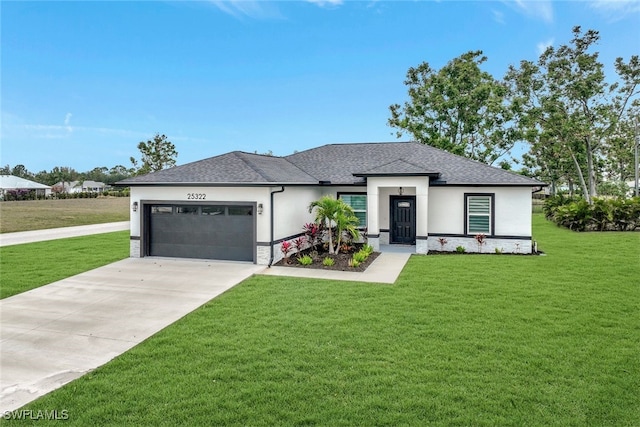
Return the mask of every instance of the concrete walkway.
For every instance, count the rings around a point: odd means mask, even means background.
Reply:
[[[130,258],[29,291],[0,301],[0,414],[16,409],[106,363],[253,274],[258,273],[266,267],[247,263],[157,258]]]
[[[130,225],[129,221],[90,225],[67,227],[59,228],[0,234],[0,246],[6,246],[43,241],[54,240],[63,238],[74,237],[128,230]]]

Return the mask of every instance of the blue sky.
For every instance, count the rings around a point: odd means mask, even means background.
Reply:
[[[537,58],[543,46],[569,43],[573,25],[600,31],[599,52],[611,78],[615,57],[640,53],[640,0],[547,1],[312,1],[209,1],[67,2],[1,1],[0,164],[24,164],[32,173],[66,165],[85,172],[99,166],[130,165],[129,157],[139,157],[137,143],[152,138],[155,133],[165,133],[176,146],[179,165],[234,150],[282,155],[329,143],[394,141],[393,129],[386,125],[389,105],[406,101],[405,75],[408,68],[425,61],[437,69],[468,50],[483,50],[488,59],[483,69],[501,78],[508,65]]]

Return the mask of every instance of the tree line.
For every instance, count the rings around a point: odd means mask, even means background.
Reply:
[[[634,155],[640,111],[639,89],[640,81],[640,60],[637,54],[626,61],[619,57],[614,62],[615,78],[610,80],[595,48],[600,36],[596,30],[582,31],[581,27],[575,26],[570,44],[547,48],[536,62],[525,60],[509,67],[502,79],[497,79],[480,68],[487,59],[480,50],[468,52],[452,60],[439,70],[433,70],[426,61],[408,70],[405,83],[408,87],[409,100],[404,103],[391,105],[388,125],[397,129],[397,137],[408,134],[418,141],[489,164],[511,169],[513,164],[521,163],[519,172],[549,183],[553,195],[561,188],[581,194],[589,203],[605,185],[632,180],[635,174]],[[524,143],[528,148],[522,159],[514,159],[511,153],[516,143]]]
[[[178,154],[173,143],[170,142],[166,136],[157,133],[151,140],[139,142],[137,146],[141,156],[140,161],[131,156],[130,161],[133,166],[129,167],[118,165],[108,168],[103,166],[84,172],[79,172],[72,167],[62,166],[57,166],[49,171],[44,170],[36,173],[30,171],[22,164],[14,166],[6,165],[0,168],[0,175],[11,175],[31,180],[47,185],[52,186],[58,183],[68,183],[74,181],[81,181],[90,180],[110,185],[132,176],[140,175],[161,170],[175,165]]]

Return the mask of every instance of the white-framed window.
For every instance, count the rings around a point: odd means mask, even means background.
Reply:
[[[465,234],[481,234],[493,235],[493,223],[494,216],[493,212],[494,208],[494,194],[465,194],[465,204],[466,208],[465,217]]]
[[[338,198],[342,200],[347,204],[353,208],[355,215],[359,220],[358,228],[365,228],[367,223],[367,197],[366,193],[339,193]]]

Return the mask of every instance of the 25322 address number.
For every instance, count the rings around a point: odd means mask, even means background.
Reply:
[[[206,194],[204,193],[187,193],[187,199],[190,200],[205,200],[206,198]]]

